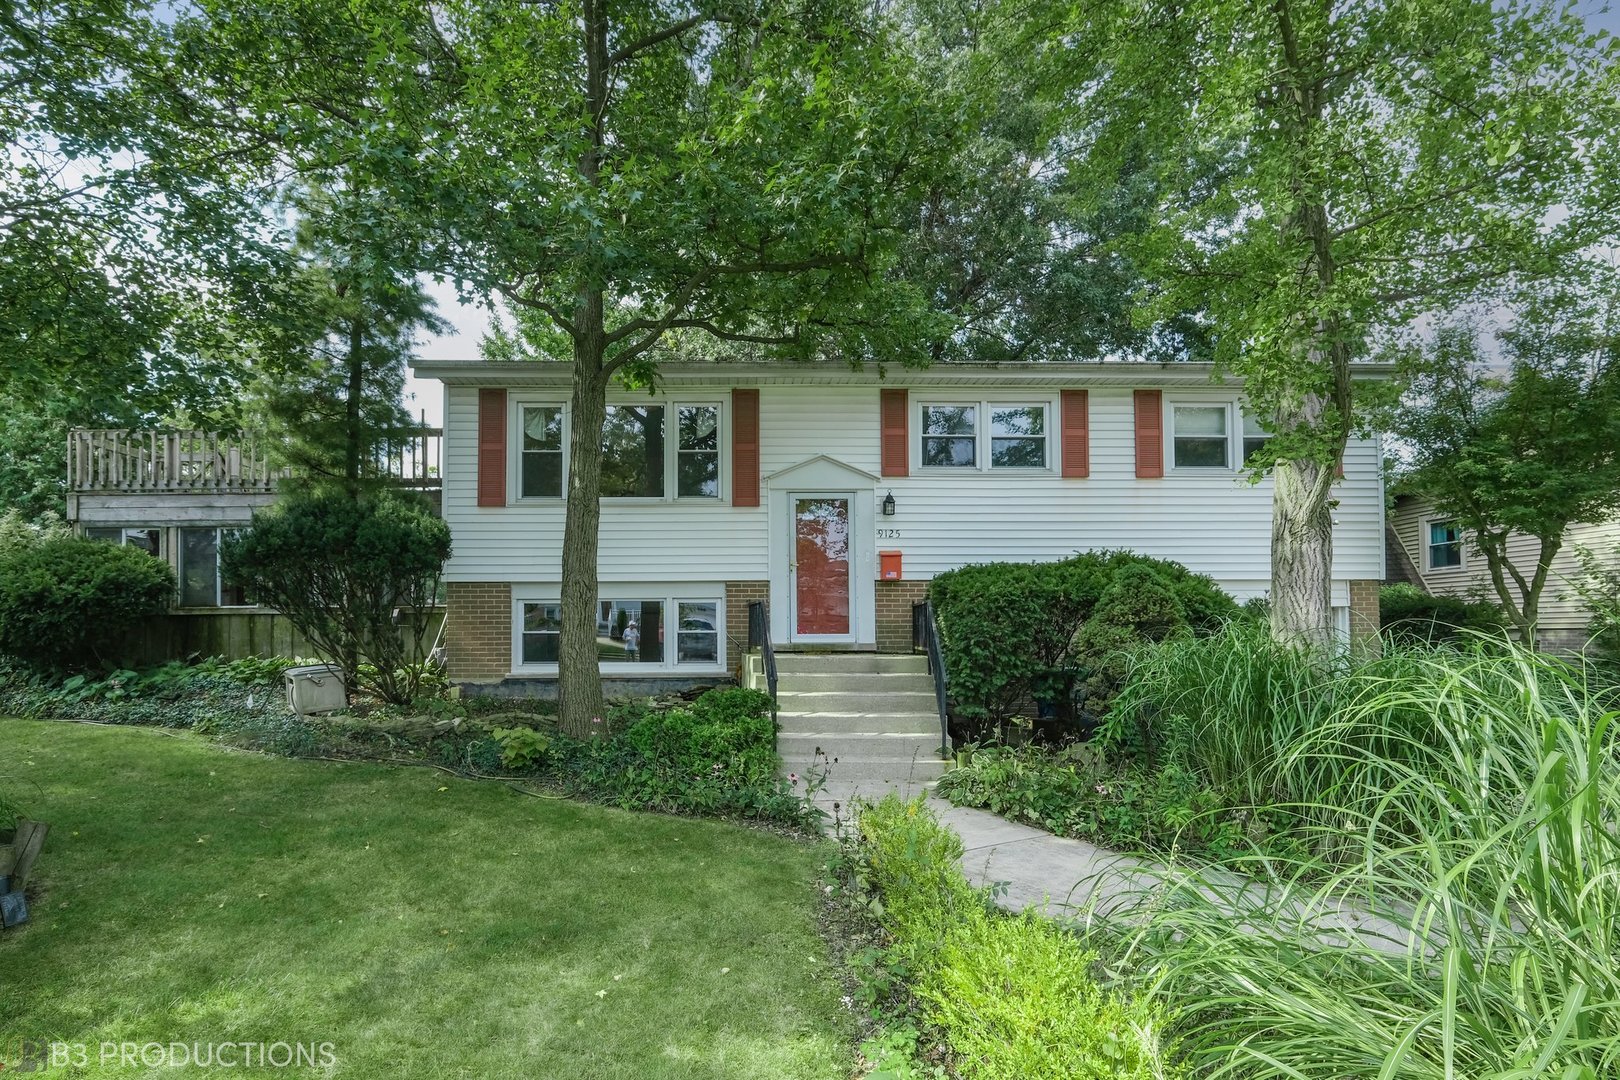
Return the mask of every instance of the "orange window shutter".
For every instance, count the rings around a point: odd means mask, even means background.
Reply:
[[[477,462],[477,506],[506,506],[507,487],[506,476],[507,450],[507,391],[499,388],[480,388],[478,403]]]
[[[1088,391],[1083,389],[1073,390],[1066,389],[1061,392],[1061,476],[1083,478],[1089,476],[1089,410]]]
[[[743,507],[756,507],[760,505],[760,418],[759,389],[732,389],[732,505]]]
[[[881,476],[907,476],[909,472],[909,448],[907,391],[903,389],[885,389],[880,392],[881,452]]]
[[[1134,391],[1136,477],[1141,478],[1158,478],[1164,475],[1164,449],[1162,392],[1158,390],[1147,390],[1139,389]]]

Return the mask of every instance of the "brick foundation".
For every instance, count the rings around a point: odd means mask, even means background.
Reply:
[[[504,679],[512,669],[512,625],[513,615],[511,585],[506,582],[451,582],[446,585],[448,622],[445,632],[447,676],[453,682],[491,683]]]
[[[734,673],[739,670],[748,643],[748,606],[753,601],[769,601],[769,581],[730,581],[725,584],[725,629],[727,637],[726,655],[729,666]]]
[[[1350,637],[1352,645],[1377,652],[1381,646],[1379,593],[1382,583],[1374,578],[1349,581],[1350,605],[1349,609]]]
[[[921,580],[880,581],[875,582],[875,598],[876,610],[875,623],[877,651],[891,653],[910,652],[912,645],[912,604],[926,598],[928,582]]]

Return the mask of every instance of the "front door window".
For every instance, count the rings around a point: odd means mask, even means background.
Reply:
[[[846,497],[798,496],[794,500],[795,632],[799,635],[846,635],[850,633],[850,500]]]

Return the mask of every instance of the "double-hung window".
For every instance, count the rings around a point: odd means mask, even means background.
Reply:
[[[1049,467],[1047,404],[1007,404],[991,402],[925,404],[921,406],[921,465],[928,469],[1043,469]]]
[[[1429,521],[1427,549],[1429,570],[1461,567],[1463,563],[1463,553],[1462,534],[1459,523],[1455,520]]]
[[[561,607],[560,603],[523,602],[520,611],[520,662],[524,664],[548,663],[553,664],[558,663],[561,626]]]
[[[933,468],[977,468],[977,405],[923,405],[922,410],[922,465]]]
[[[677,465],[677,497],[719,497],[720,459],[719,434],[719,407],[711,404],[677,405],[678,430]]]
[[[1230,468],[1229,406],[1222,404],[1199,404],[1171,404],[1171,421],[1174,467],[1179,468]]]
[[[1017,405],[1005,406],[991,404],[989,408],[990,420],[990,453],[989,460],[991,468],[1046,468],[1047,462],[1046,408],[1039,405]]]
[[[1255,417],[1245,412],[1242,419],[1243,426],[1242,431],[1243,460],[1245,465],[1250,465],[1257,454],[1262,453],[1272,434],[1266,431]]]
[[[553,405],[525,405],[520,408],[522,438],[520,454],[520,497],[561,497],[563,490],[564,435],[562,407]]]

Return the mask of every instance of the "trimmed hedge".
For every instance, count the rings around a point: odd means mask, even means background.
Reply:
[[[1469,601],[1453,596],[1431,595],[1413,585],[1401,583],[1383,587],[1380,591],[1380,625],[1386,636],[1397,643],[1431,645],[1456,641],[1469,633],[1500,634],[1507,623],[1499,605],[1488,601]]]
[[[906,803],[891,794],[878,804],[860,808],[858,860],[863,878],[878,894],[879,921],[892,937],[896,966],[911,973],[911,989],[927,1024],[941,1032],[962,1080],[1160,1080],[1181,1075],[1161,1043],[1163,1023],[1155,1007],[1144,999],[1119,997],[1102,989],[1090,975],[1097,958],[1073,934],[1032,912],[1010,917],[995,910],[987,894],[971,887],[957,865],[963,851],[958,837],[934,818],[921,797]]]
[[[1018,714],[1031,696],[1039,701],[1058,701],[1072,680],[1084,694],[1085,710],[1094,716],[1104,713],[1126,677],[1130,651],[1144,643],[1164,640],[1182,633],[1211,634],[1242,611],[1211,579],[1179,564],[1122,551],[1083,553],[1057,563],[993,563],[972,565],[936,576],[928,590],[940,623],[941,639],[955,712],[968,720],[998,722]]]
[[[0,554],[0,652],[43,670],[107,670],[119,658],[113,655],[124,635],[146,618],[164,613],[174,595],[176,580],[168,564],[132,547],[58,535]]]

